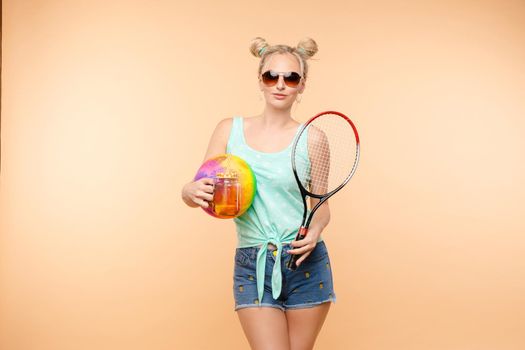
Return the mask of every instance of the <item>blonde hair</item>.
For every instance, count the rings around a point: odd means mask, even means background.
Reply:
[[[289,53],[295,56],[299,61],[303,78],[306,79],[308,71],[308,65],[306,61],[316,54],[318,50],[317,42],[310,38],[305,38],[298,43],[297,47],[291,47],[287,45],[269,45],[266,40],[260,37],[256,37],[252,41],[250,48],[251,53],[255,56],[261,58],[258,70],[259,75],[260,75],[268,57],[275,53],[286,54],[284,53]]]

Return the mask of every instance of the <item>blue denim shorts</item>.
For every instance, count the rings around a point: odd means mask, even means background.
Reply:
[[[262,306],[273,307],[283,310],[312,307],[325,302],[336,302],[336,297],[334,291],[331,267],[327,249],[324,241],[319,241],[311,253],[295,271],[288,269],[287,264],[292,255],[285,251],[293,248],[288,244],[283,244],[281,260],[282,282],[282,291],[278,299],[273,299],[272,294],[271,279],[272,271],[275,261],[274,251],[276,247],[268,246],[265,277],[263,301],[258,300],[256,277],[256,260],[259,247],[237,248],[235,258],[233,291],[235,302],[235,310],[248,307],[258,307]]]

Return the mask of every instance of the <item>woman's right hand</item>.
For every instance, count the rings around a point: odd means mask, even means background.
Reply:
[[[181,194],[183,200],[188,206],[193,207],[197,207],[208,208],[210,204],[208,203],[213,200],[214,180],[210,178],[202,178],[192,182],[187,183],[183,188]]]

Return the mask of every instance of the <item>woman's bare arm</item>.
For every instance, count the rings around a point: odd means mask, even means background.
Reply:
[[[190,207],[199,207],[208,208],[210,200],[213,200],[213,179],[203,178],[196,181],[192,181],[184,185],[181,192],[181,196],[184,203]],[[209,159],[215,156],[226,152],[226,148],[233,119],[229,118],[220,121],[217,125],[210,139],[204,159],[205,160]]]

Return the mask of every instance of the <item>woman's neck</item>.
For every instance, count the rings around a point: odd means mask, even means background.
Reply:
[[[293,121],[290,109],[282,110],[273,108],[266,106],[261,116],[261,121],[265,127],[285,127]]]

